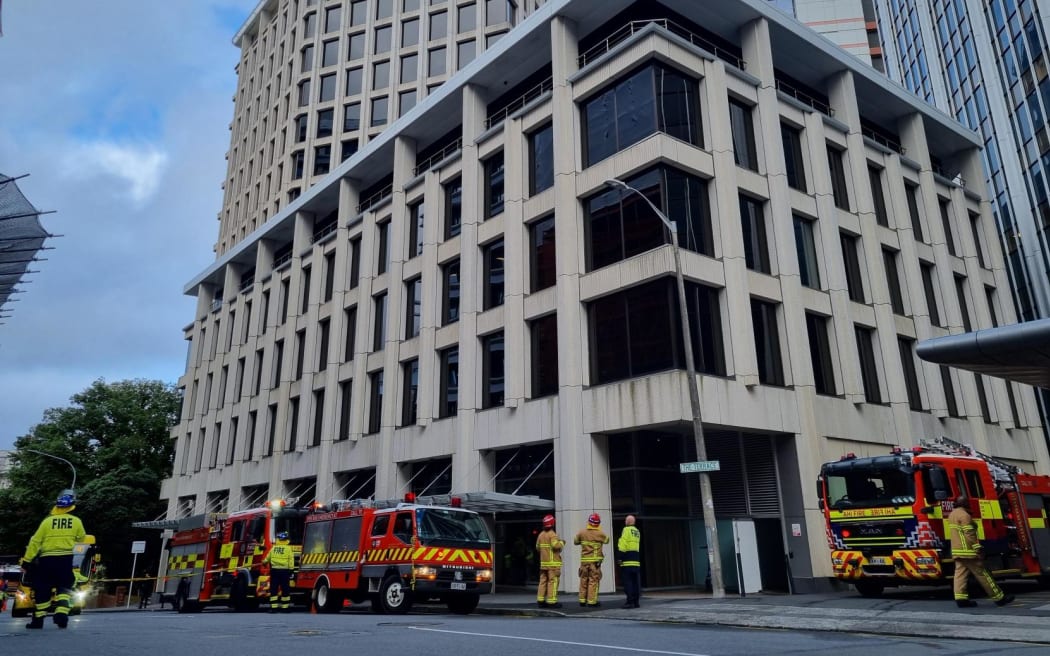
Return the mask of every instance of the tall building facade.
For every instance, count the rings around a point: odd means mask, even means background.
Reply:
[[[228,178],[216,260],[185,287],[199,302],[185,333],[189,350],[173,477],[162,485],[170,517],[249,506],[279,494],[314,499],[458,494],[486,509],[496,537],[498,581],[524,583],[531,575],[517,553],[549,506],[567,534],[597,511],[614,530],[626,514],[638,515],[646,536],[643,571],[648,587],[703,584],[707,563],[699,485],[678,466],[697,458],[682,347],[689,338],[696,355],[708,457],[722,464],[711,480],[727,581],[735,581],[734,531],[756,537],[741,562],[758,572],[764,589],[812,590],[826,586],[831,564],[813,484],[821,463],[849,451],[869,456],[944,433],[1037,471],[1050,467],[1032,389],[919,362],[915,341],[1016,320],[990,203],[963,179],[979,179],[981,139],[761,0],[655,2],[559,0],[514,9],[515,23],[462,67],[447,49],[469,37],[445,36],[446,73],[428,90],[416,79],[417,103],[396,120],[390,101],[400,89],[367,81],[391,54],[371,46],[354,62],[302,70],[302,53],[330,39],[303,22],[341,9],[340,42],[364,29],[366,43],[386,43],[376,31],[482,3],[445,2],[390,4],[368,0],[363,29],[353,22],[353,2],[263,2],[241,33],[240,88],[261,62],[285,76],[248,151],[263,143],[267,169]],[[648,200],[677,224],[692,334],[681,332],[670,238]],[[356,151],[318,170],[316,150],[357,138]],[[235,205],[282,165],[286,168],[249,214]],[[365,77],[360,95],[341,92],[357,68]],[[335,98],[315,95],[329,73],[337,76]],[[574,590],[576,553],[567,553],[565,589]],[[328,132],[328,111],[356,129]],[[385,125],[367,117],[386,97]],[[605,183],[619,178],[640,193],[623,193]],[[366,127],[344,118],[358,102]],[[232,149],[243,143],[247,120],[234,130]],[[609,557],[603,591],[616,585]],[[481,12],[474,29],[494,30]],[[235,115],[247,117],[239,89]]]
[[[1021,320],[1050,317],[1050,170],[1044,157],[1050,150],[1050,83],[1047,79],[1047,7],[1034,0],[907,0],[875,0],[877,20],[887,75],[980,134],[984,144],[984,173],[1011,279],[1015,305]],[[818,31],[826,30],[822,22],[835,16],[828,5],[850,4],[817,0],[793,0],[795,15]]]

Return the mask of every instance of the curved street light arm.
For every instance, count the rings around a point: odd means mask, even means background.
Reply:
[[[69,461],[65,459],[48,453],[33,449],[27,448],[21,448],[20,450],[36,454],[58,460],[70,466],[73,472],[73,477],[71,489],[75,490],[76,480],[76,470],[73,464]]]

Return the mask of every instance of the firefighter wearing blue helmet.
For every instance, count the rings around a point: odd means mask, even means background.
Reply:
[[[277,540],[262,562],[270,564],[270,612],[290,612],[291,602],[290,582],[294,567],[294,552],[289,542],[287,532],[279,532],[276,536]]]
[[[31,622],[25,626],[29,629],[42,629],[45,617],[52,601],[52,590],[54,590],[54,623],[60,628],[67,628],[74,577],[72,564],[74,545],[85,539],[85,531],[80,519],[71,513],[75,508],[76,498],[73,490],[64,490],[58,497],[49,515],[42,520],[29,542],[22,560],[23,569],[32,564],[32,578],[35,607]]]

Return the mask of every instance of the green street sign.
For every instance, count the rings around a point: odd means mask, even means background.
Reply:
[[[719,471],[720,469],[720,463],[717,461],[703,461],[680,463],[680,473],[693,473]]]

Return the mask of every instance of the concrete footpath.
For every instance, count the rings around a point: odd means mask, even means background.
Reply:
[[[580,607],[574,593],[560,596],[561,608],[539,608],[535,600],[535,592],[523,589],[503,591],[483,596],[476,613],[512,616],[583,618],[807,631],[824,631],[954,639],[1001,641],[1050,645],[1050,591],[1029,583],[1008,583],[1003,587],[1018,598],[1008,606],[1000,608],[987,599],[977,598],[978,607],[962,610],[955,606],[950,588],[888,589],[881,598],[863,598],[853,591],[802,595],[773,594],[731,595],[717,600],[702,592],[684,590],[643,592],[640,609],[623,609],[623,594],[601,595],[599,607]],[[447,614],[447,609],[440,605],[417,604],[412,614]],[[147,610],[127,609],[134,612],[170,612],[170,605],[163,611],[154,602]],[[354,606],[348,612],[370,612],[368,603]],[[86,610],[90,613],[121,611],[125,608]]]

